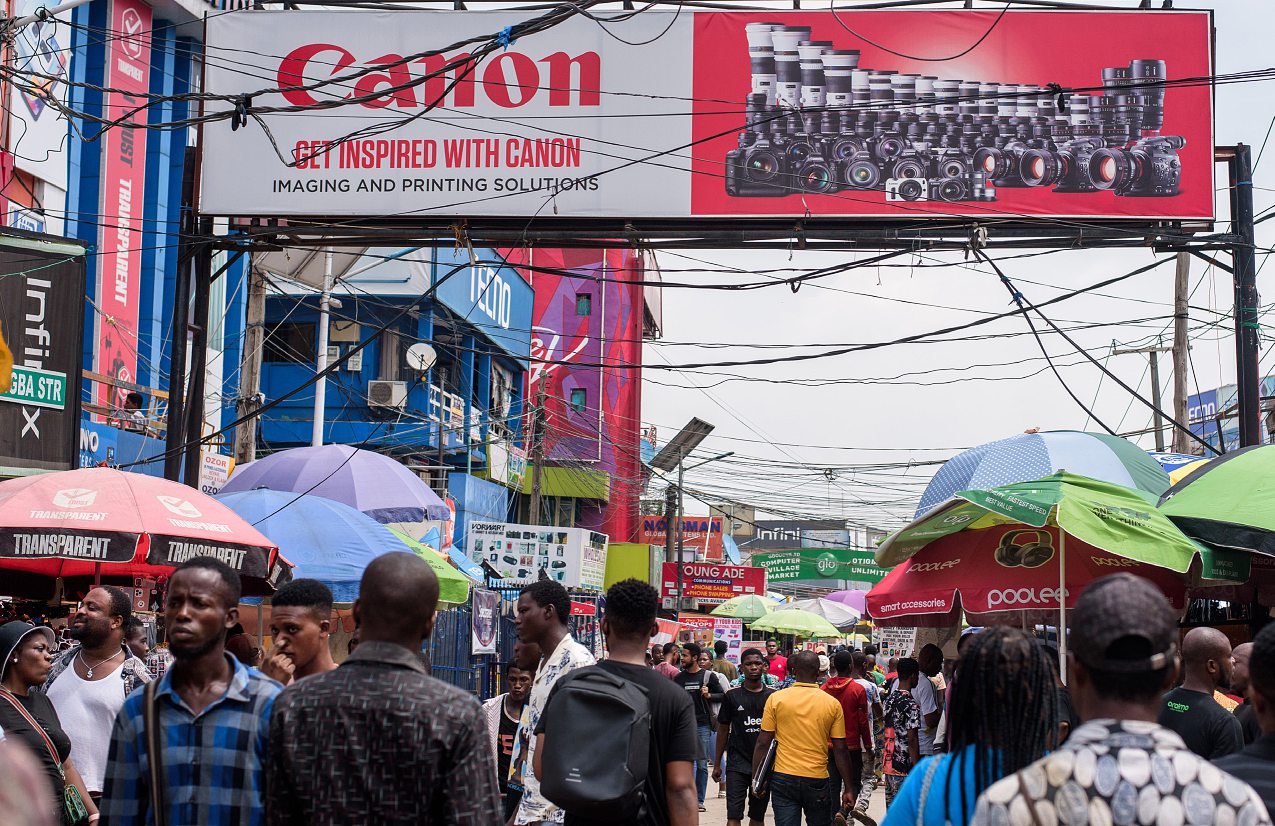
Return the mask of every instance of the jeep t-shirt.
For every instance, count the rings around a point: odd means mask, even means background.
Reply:
[[[669,826],[668,809],[666,801],[665,764],[672,762],[693,762],[696,756],[697,740],[695,715],[688,693],[657,671],[647,667],[604,659],[595,666],[642,688],[646,693],[651,716],[651,743],[645,792],[647,803],[645,817],[634,822],[639,826]],[[612,826],[611,821],[591,821],[565,812],[565,826]],[[542,734],[545,716],[541,716],[541,728],[535,733]],[[550,694],[549,704],[553,701],[554,693]]]
[[[1166,693],[1163,698],[1164,704],[1159,715],[1159,724],[1176,732],[1192,752],[1210,761],[1239,751],[1243,748],[1242,731],[1239,722],[1208,694],[1179,687]]]
[[[761,691],[753,692],[741,685],[726,693],[718,717],[719,724],[730,726],[727,747],[725,770],[751,775],[751,765],[766,700],[775,690],[763,686]]]

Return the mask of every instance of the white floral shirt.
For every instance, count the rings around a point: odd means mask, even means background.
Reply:
[[[540,665],[533,683],[521,725],[531,732],[535,731],[554,684],[564,674],[575,669],[595,664],[596,660],[591,652],[568,634]],[[516,824],[526,824],[546,822],[563,823],[564,812],[540,795],[540,783],[534,772],[535,740],[534,736],[529,739],[529,747],[524,766],[523,777],[524,792],[515,820]]]

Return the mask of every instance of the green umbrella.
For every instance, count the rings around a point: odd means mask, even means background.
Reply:
[[[1204,578],[1243,581],[1248,577],[1247,556],[1211,551],[1190,539],[1140,493],[1122,486],[1061,471],[1038,481],[1016,483],[987,490],[964,490],[886,539],[876,552],[877,566],[890,567],[908,560],[931,541],[958,532],[1019,523],[1033,528],[1057,527],[1062,534],[1123,558],[1186,573],[1197,555],[1204,559]]]
[[[808,611],[797,609],[785,609],[772,612],[749,624],[752,629],[806,637],[840,638],[844,634],[822,617]]]
[[[1228,453],[1196,469],[1176,484],[1160,498],[1160,510],[1190,537],[1216,547],[1238,549],[1275,556],[1275,445],[1249,447]]]
[[[402,540],[411,550],[428,563],[438,577],[440,590],[439,603],[463,604],[468,600],[469,588],[469,580],[431,547],[420,542],[401,530],[390,526],[389,530]]]
[[[769,599],[758,595],[741,595],[730,599],[714,608],[710,613],[715,616],[743,619],[746,623],[751,623],[755,620],[768,614],[776,607],[776,603]]]

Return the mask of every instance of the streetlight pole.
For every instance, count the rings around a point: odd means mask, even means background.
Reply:
[[[678,479],[677,484],[678,496],[677,519],[677,545],[676,549],[677,571],[677,607],[680,612],[683,597],[684,577],[683,567],[684,529],[684,473],[686,469],[683,454],[678,455]],[[692,465],[689,469],[694,469],[710,463],[734,455],[733,450],[709,458]],[[709,529],[711,532],[711,516]]]

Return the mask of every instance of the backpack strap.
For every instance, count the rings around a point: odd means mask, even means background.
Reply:
[[[143,699],[143,731],[148,758],[149,792],[153,826],[167,826],[167,811],[165,803],[165,782],[163,776],[163,768],[161,736],[161,728],[159,723],[156,693],[156,686],[159,680],[153,680],[145,684]]]
[[[27,722],[42,739],[54,762],[58,766],[60,773],[62,770],[62,762],[55,746],[41,724],[36,720],[7,688],[0,687],[0,696],[9,702],[13,707]]]

